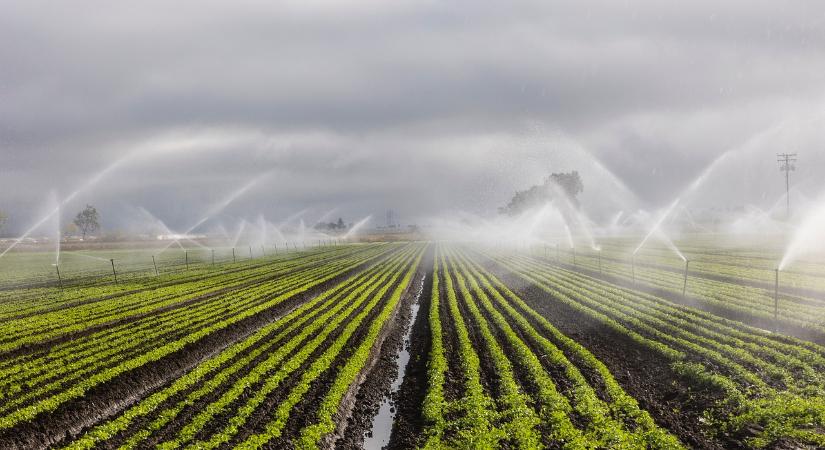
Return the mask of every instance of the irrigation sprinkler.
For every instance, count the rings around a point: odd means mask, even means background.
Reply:
[[[189,269],[188,252],[189,251],[185,251],[185,266],[187,272]]]
[[[110,259],[111,264],[113,273],[114,279],[115,284],[118,284],[117,275],[115,268],[114,259]]]
[[[215,250],[213,249],[211,249],[211,262],[214,267],[215,264]]]
[[[779,268],[775,268],[775,293],[774,298],[775,302],[774,315],[774,323],[775,331],[778,326],[778,299],[779,277]]]
[[[635,270],[635,255],[632,255],[631,260],[632,280],[634,284],[636,283]]]
[[[556,250],[556,261],[557,263],[560,262],[560,256],[559,251],[560,253],[559,244],[557,243],[555,244]]]
[[[598,269],[600,274],[602,274],[602,252],[601,247],[598,251]]]
[[[261,246],[262,250],[262,256],[266,257],[264,256],[266,256],[265,250],[265,246],[263,245]]]
[[[575,247],[573,247],[571,248],[572,256],[572,260],[574,267],[576,264],[576,254]]]
[[[249,258],[250,260],[254,258],[253,257],[251,246],[249,246]]]
[[[274,248],[274,252],[276,256],[277,254],[277,244],[273,244]]]
[[[690,261],[686,259],[685,262],[684,278],[683,291],[683,298],[686,294],[686,289],[688,277],[689,269],[689,263]]]
[[[152,255],[152,258],[154,270],[156,274],[156,277],[159,276],[159,273],[156,262],[155,255]]]
[[[62,278],[59,270],[59,266],[58,264],[54,264],[54,266],[55,266],[58,279],[59,285],[60,290],[63,291],[63,289]]]
[[[233,263],[236,263],[236,256],[235,249],[233,246],[232,251]]]

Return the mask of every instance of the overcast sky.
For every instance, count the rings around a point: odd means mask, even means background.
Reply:
[[[394,208],[406,223],[458,209],[478,214],[492,214],[515,190],[537,183],[549,172],[576,169],[584,173],[585,194],[602,209],[661,208],[677,196],[721,153],[731,154],[711,176],[713,186],[736,179],[723,205],[774,204],[785,190],[774,153],[799,152],[801,162],[793,180],[800,194],[814,199],[821,193],[825,156],[823,109],[825,97],[825,4],[818,1],[779,2],[543,1],[398,1],[176,2],[55,2],[0,0],[0,208],[12,215],[12,229],[25,229],[43,210],[50,195],[61,199],[82,188],[66,207],[65,216],[87,203],[97,204],[107,224],[119,227],[118,214],[139,205],[179,229],[188,227],[215,204],[252,179],[262,178],[222,213],[225,218],[267,216],[272,222],[306,208],[310,219],[334,208],[349,221]]]

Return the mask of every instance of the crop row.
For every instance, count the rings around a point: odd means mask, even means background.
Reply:
[[[618,332],[626,335],[641,346],[655,352],[672,361],[673,369],[691,382],[700,386],[711,385],[724,395],[724,403],[708,411],[717,432],[742,433],[745,426],[758,425],[760,431],[749,438],[750,444],[757,447],[767,446],[782,440],[790,440],[814,445],[825,446],[825,381],[825,348],[806,342],[773,334],[732,321],[726,320],[694,308],[683,306],[655,296],[616,286],[606,282],[529,258],[492,255],[500,265],[551,295],[549,301],[560,302]]]
[[[423,245],[410,245],[392,255],[382,263],[342,282],[203,362],[181,377],[112,418],[99,424],[68,444],[68,448],[92,448],[98,445],[120,445],[124,448],[155,446],[159,448],[213,448],[231,442],[236,446],[254,448],[278,438],[292,415],[294,406],[304,400],[307,392],[318,377],[334,375],[332,385],[337,387],[326,392],[319,409],[300,434],[310,448],[330,428],[330,411],[340,403],[341,389],[348,387],[356,373],[363,367],[364,353],[373,345],[376,331],[383,327],[409,281],[423,252]],[[341,366],[332,365],[349,348],[356,348]],[[393,285],[395,289],[389,297],[385,294]],[[276,410],[262,415],[269,407]],[[359,335],[356,330],[369,330]],[[272,398],[281,399],[273,404]]]
[[[772,251],[764,250],[754,251],[753,247],[738,249],[720,250],[718,246],[712,247],[687,241],[679,244],[679,249],[691,262],[691,269],[694,273],[728,277],[733,282],[755,282],[770,286],[774,280],[774,271],[782,257],[782,250]],[[821,263],[799,261],[791,264],[782,274],[783,281],[788,285],[825,293],[825,283],[822,278],[825,273],[825,267]],[[637,263],[642,262],[679,271],[684,265],[669,247],[657,247],[649,243],[636,254]],[[624,243],[608,240],[600,244],[603,259],[628,265],[633,251],[638,243]],[[583,254],[593,256],[593,251],[583,250]]]
[[[124,295],[108,296],[86,299],[80,304],[42,312],[0,322],[0,351],[9,351],[25,344],[30,344],[54,338],[69,333],[78,332],[96,325],[104,324],[153,313],[154,311],[177,307],[185,302],[251,286],[282,276],[289,276],[300,270],[311,268],[318,270],[326,270],[326,266],[337,264],[354,254],[352,252],[332,258],[328,257],[301,258],[295,261],[289,260],[279,263],[231,273],[150,289],[144,289]]]
[[[784,324],[825,333],[825,300],[799,296],[780,292],[777,302],[772,291],[735,282],[712,280],[693,273],[694,266],[692,262],[686,286],[683,273],[648,265],[636,264],[634,269],[627,263],[608,261],[604,259],[599,263],[598,258],[586,257],[578,255],[576,265],[622,278],[628,282],[635,282],[640,286],[667,291],[675,296],[682,296],[683,289],[687,295],[707,308],[728,311],[731,316],[748,316],[764,323],[773,321],[775,317]]]
[[[422,414],[427,424],[423,438],[423,447],[490,448],[504,446],[531,448],[562,445],[566,448],[602,448],[631,447],[681,448],[678,440],[656,426],[651,418],[618,384],[606,368],[591,353],[562,334],[491,274],[460,249],[441,246],[436,258],[429,316],[432,346],[428,361],[429,388],[422,406]],[[610,396],[599,396],[592,383],[605,386]]]
[[[200,281],[213,280],[221,280],[235,274],[250,274],[255,272],[297,264],[313,259],[320,260],[346,254],[354,249],[347,247],[334,248],[297,253],[283,254],[261,260],[247,261],[236,264],[218,264],[205,270],[194,269],[138,279],[122,281],[118,284],[113,284],[110,279],[102,279],[98,282],[80,287],[72,286],[61,290],[54,287],[20,289],[0,291],[0,321],[59,308],[66,308],[112,297],[123,297],[134,293],[173,286],[193,285]]]
[[[378,246],[367,251],[345,258],[335,264],[308,266],[287,275],[213,297],[186,308],[177,308],[143,317],[138,320],[105,329],[51,346],[40,354],[20,356],[2,364],[4,397],[0,407],[0,428],[8,428],[44,412],[51,411],[67,401],[83,396],[88,390],[121,374],[171,354],[217,331],[267,310],[320,284],[384,254],[389,248]]]

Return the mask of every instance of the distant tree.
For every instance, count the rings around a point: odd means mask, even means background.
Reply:
[[[566,197],[574,207],[578,207],[578,201],[576,197],[579,193],[583,192],[583,184],[580,175],[576,170],[568,173],[553,173],[544,180],[543,184],[539,185],[535,185],[523,191],[517,191],[513,197],[506,206],[499,208],[499,213],[514,216],[532,208],[536,207],[556,199],[560,193]]]
[[[319,222],[313,227],[317,230],[322,230],[320,231],[327,230],[332,231],[339,230],[343,230],[347,229],[347,226],[341,217],[335,222]]]
[[[580,175],[576,170],[568,173],[552,173],[549,179],[562,188],[564,192],[573,204],[577,206],[578,202],[576,196],[583,191],[584,187]]]
[[[99,216],[95,207],[87,204],[86,208],[82,211],[78,213],[73,222],[81,232],[82,238],[85,239],[88,234],[96,232],[100,229]]]

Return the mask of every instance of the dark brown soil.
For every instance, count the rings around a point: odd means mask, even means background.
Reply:
[[[422,265],[427,270],[422,292],[419,298],[419,313],[415,319],[409,341],[407,344],[410,358],[405,370],[404,378],[397,394],[393,400],[397,411],[387,448],[394,449],[411,449],[416,448],[421,444],[420,440],[424,427],[421,409],[427,390],[428,383],[427,376],[427,362],[432,344],[430,338],[431,330],[429,324],[429,310],[431,305],[433,277],[433,264],[431,258],[427,258]]]
[[[346,421],[343,434],[335,443],[335,449],[358,449],[363,447],[365,438],[371,431],[374,419],[382,402],[391,395],[390,389],[393,380],[398,373],[398,354],[405,345],[404,337],[412,319],[412,305],[416,299],[415,294],[419,292],[422,285],[421,280],[422,273],[415,274],[415,281],[409,290],[409,295],[404,296],[394,323],[382,345],[374,367],[366,375],[365,381],[358,388],[351,414]]]
[[[635,343],[632,339],[605,326],[596,320],[577,312],[538,288],[527,283],[498,265],[489,264],[488,268],[532,308],[546,318],[563,333],[583,345],[608,367],[622,387],[639,402],[640,407],[650,412],[656,422],[678,436],[684,443],[693,448],[713,449],[736,448],[742,447],[741,443],[714,436],[703,424],[703,413],[712,407],[720,398],[720,393],[696,388],[672,370],[671,361]]]
[[[188,345],[179,351],[123,374],[88,391],[83,397],[65,403],[49,414],[41,414],[33,420],[0,432],[0,448],[43,448],[79,434],[83,429],[119,411],[172,380],[179,377],[199,363],[281,316],[288,311],[350,276],[363,270],[377,261],[370,260],[348,271],[274,307],[215,332],[192,344]]]
[[[292,409],[282,432],[281,437],[268,443],[267,448],[277,449],[292,448],[294,438],[299,434],[301,429],[315,422],[318,410],[325,395],[333,384],[339,370],[344,366],[365,336],[371,323],[387,302],[394,288],[400,281],[400,276],[356,328],[355,332],[350,336],[341,352],[337,354],[329,368],[323,372],[311,382],[308,390],[297,404]],[[283,389],[279,388],[253,415],[256,419],[251,418],[246,428],[249,433],[257,431],[256,424],[264,422],[264,418],[271,416],[270,410],[277,407],[283,397],[287,395],[290,389],[285,384]],[[348,318],[327,341],[331,342],[338,337],[346,325],[352,320]],[[321,345],[316,353],[307,359],[307,366],[319,356],[324,351],[326,346]],[[244,432],[237,436],[236,442],[242,440]],[[291,376],[290,379],[297,379],[297,376]],[[350,317],[358,313],[354,312]]]

